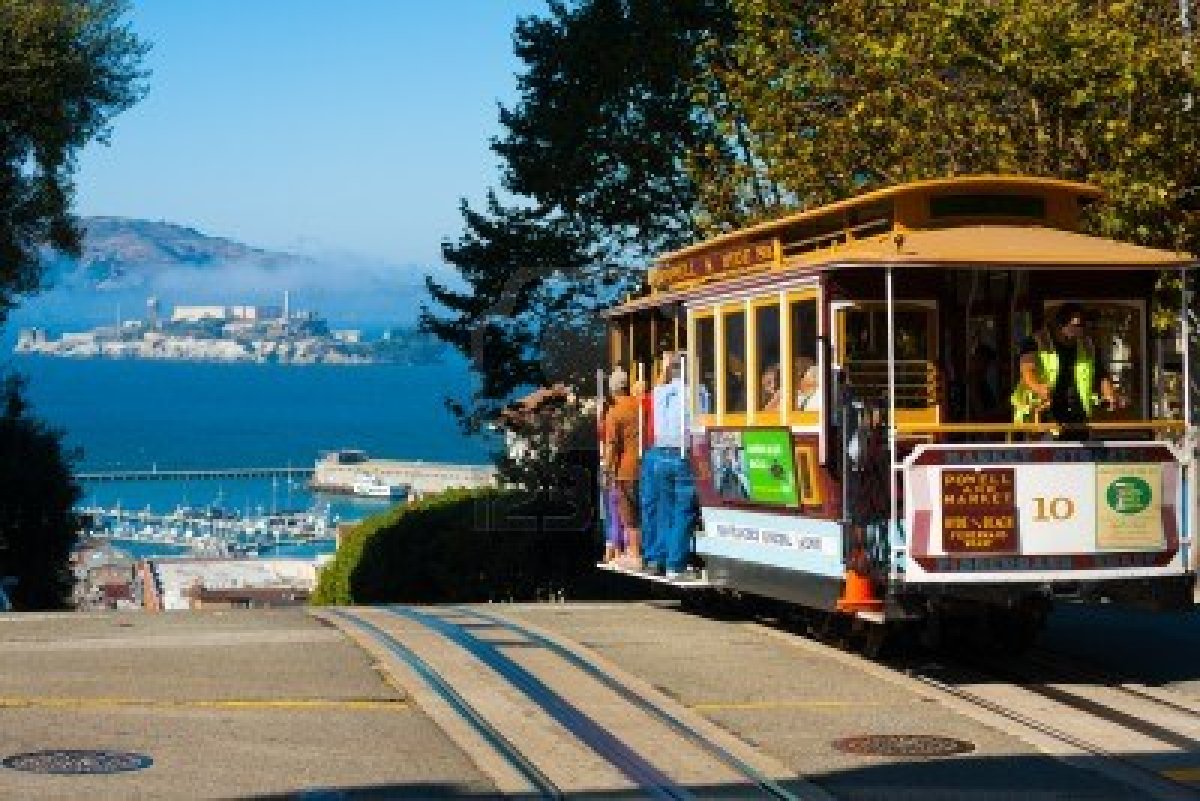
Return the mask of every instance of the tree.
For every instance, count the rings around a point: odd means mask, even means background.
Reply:
[[[724,0],[579,0],[575,3],[551,2],[547,16],[523,19],[516,28],[515,49],[525,68],[518,78],[519,102],[499,112],[504,134],[492,144],[503,160],[502,189],[511,200],[501,201],[494,191],[481,212],[463,203],[464,233],[443,245],[444,258],[459,271],[464,287],[427,282],[433,303],[423,310],[422,325],[469,357],[480,384],[470,400],[450,403],[469,431],[478,431],[518,390],[561,382],[577,388],[590,388],[603,351],[599,310],[642,284],[647,256],[693,237],[696,187],[682,166],[684,157],[710,137],[709,129],[695,116],[691,93],[698,44],[727,27]]]
[[[38,289],[42,278],[42,250],[47,245],[67,253],[78,253],[81,235],[70,213],[74,189],[71,178],[78,150],[91,140],[106,138],[112,117],[135,102],[143,93],[140,62],[147,49],[120,21],[126,6],[119,0],[5,0],[0,5],[0,324],[21,295]],[[78,527],[72,509],[79,496],[59,435],[30,415],[20,378],[9,375],[0,387],[0,576],[16,576],[19,582],[10,595],[20,608],[50,608],[64,605],[70,580],[66,561]]]
[[[1110,236],[1168,248],[1200,246],[1200,228],[1176,209],[1185,188],[1200,183],[1200,122],[1190,99],[1200,97],[1200,77],[1194,60],[1189,64],[1177,0],[1099,3],[1094,0],[910,0],[870,5],[852,0],[806,3],[793,0],[733,0],[736,33],[731,42],[710,41],[695,96],[727,142],[746,141],[747,148],[697,154],[690,162],[711,231],[792,209],[825,203],[870,189],[917,179],[976,173],[1025,173],[1092,182],[1107,190],[1111,201],[1097,208],[1089,225]]]
[[[42,278],[41,250],[46,244],[70,254],[79,252],[80,233],[70,211],[74,190],[71,178],[77,153],[87,142],[107,137],[111,118],[137,101],[143,94],[141,60],[147,49],[120,20],[125,10],[124,0],[5,0],[0,6],[0,323],[16,302],[16,296],[38,289]]]
[[[470,358],[472,368],[479,380],[478,388],[469,404],[451,400],[451,406],[468,432],[475,432],[492,421],[516,389],[550,383],[553,379],[542,363],[543,338],[548,331],[571,331],[586,342],[595,317],[588,314],[588,298],[602,297],[610,283],[596,266],[582,236],[563,215],[503,206],[492,193],[487,213],[479,213],[462,204],[467,229],[458,242],[443,245],[444,258],[456,267],[470,290],[462,291],[426,281],[433,301],[454,316],[440,316],[429,308],[423,309],[421,326]],[[578,358],[570,365],[577,373],[588,369],[588,358]],[[574,380],[569,368],[563,378]]]
[[[60,435],[31,416],[23,394],[24,382],[18,376],[9,375],[0,382],[0,576],[16,576],[17,584],[8,592],[18,609],[61,608],[69,595],[71,577],[67,569],[67,557],[74,543],[79,523],[72,509],[81,495],[72,475],[70,462],[63,450]]]

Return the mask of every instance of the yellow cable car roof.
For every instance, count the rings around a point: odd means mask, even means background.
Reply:
[[[732,270],[696,281],[684,280],[607,310],[606,317],[726,291],[739,291],[829,269],[886,264],[953,268],[1054,269],[1101,271],[1177,268],[1197,262],[1194,256],[1079,233],[1067,226],[1001,218],[989,223],[974,218],[959,222],[922,220],[915,225],[894,224],[893,229],[776,257],[774,265],[760,263],[747,270]],[[887,200],[911,204],[925,197],[966,192],[1011,195],[1026,191],[1046,197],[1054,195],[1092,202],[1104,196],[1100,188],[1082,183],[1028,176],[973,176],[920,181],[887,188],[734,231],[659,257],[658,266],[695,258],[705,259],[730,248],[750,247],[781,234],[785,228],[839,216],[846,217],[854,209]]]
[[[1102,189],[1089,184],[1034,176],[969,176],[918,181],[884,188],[819,207],[794,213],[783,217],[726,233],[660,256],[657,261],[665,262],[687,257],[743,239],[760,239],[782,228],[828,216],[847,212],[855,207],[868,206],[883,200],[911,194],[928,194],[947,189],[1012,190],[1023,188],[1047,190],[1054,189],[1067,192],[1085,200],[1097,200],[1103,197]]]
[[[798,255],[789,260],[788,266],[808,264],[813,266],[886,263],[900,265],[999,266],[1008,269],[1060,267],[1064,268],[1083,267],[1099,270],[1155,269],[1176,268],[1193,263],[1194,259],[1188,255],[1052,228],[1012,225],[973,225],[934,229],[919,229],[879,235],[838,246]]]

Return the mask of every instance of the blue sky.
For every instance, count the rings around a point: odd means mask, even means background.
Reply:
[[[497,162],[487,143],[498,132],[497,103],[514,101],[517,61],[512,52],[512,31],[517,17],[544,12],[544,0],[137,0],[128,17],[134,31],[154,45],[146,64],[152,71],[147,98],[115,120],[109,146],[90,145],[80,157],[76,211],[85,215],[110,214],[176,222],[259,246],[322,255],[345,253],[395,264],[423,266],[439,261],[439,243],[460,233],[459,197],[478,200],[497,179]]]

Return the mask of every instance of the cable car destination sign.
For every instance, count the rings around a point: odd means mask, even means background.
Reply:
[[[723,249],[660,263],[649,275],[651,286],[656,289],[662,289],[678,284],[738,272],[749,272],[766,269],[779,262],[779,245],[777,239],[768,239],[739,244]]]
[[[1165,565],[1177,556],[1179,545],[1179,513],[1182,480],[1179,459],[1167,448],[1156,445],[1047,446],[1013,445],[971,449],[940,446],[918,446],[905,468],[905,517],[910,536],[907,581],[956,581],[983,574],[1023,574],[1031,578],[1045,571],[1085,571]]]
[[[976,470],[946,469],[941,472],[942,533],[943,548],[947,553],[1002,552],[1016,552],[1018,547],[1014,468],[994,468]]]

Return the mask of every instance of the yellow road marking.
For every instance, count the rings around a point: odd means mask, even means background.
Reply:
[[[1161,775],[1169,779],[1180,782],[1200,782],[1200,767],[1193,767],[1191,768],[1185,768],[1173,769],[1161,771]]]
[[[189,708],[216,709],[285,709],[294,710],[317,709],[380,710],[398,710],[410,707],[410,702],[406,699],[387,700],[281,699],[176,700],[96,697],[92,698],[40,697],[18,698],[0,698],[0,709],[35,708],[67,708],[71,709],[139,707],[184,709]]]
[[[691,708],[700,711],[744,710],[761,710],[785,708],[828,709],[897,706],[902,704],[866,701],[812,700],[772,700],[770,701],[742,702],[713,702],[692,704]]]

